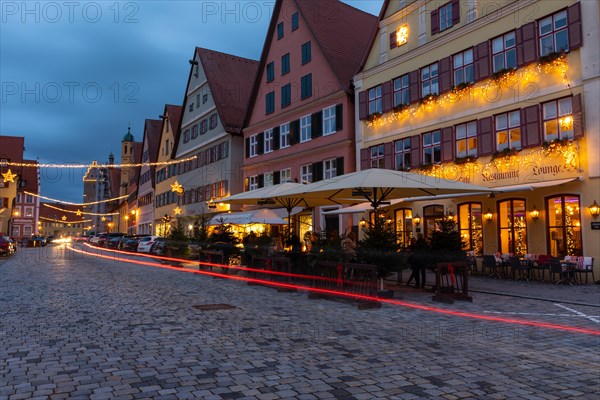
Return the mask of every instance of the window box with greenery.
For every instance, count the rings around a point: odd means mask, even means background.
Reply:
[[[495,152],[492,156],[491,159],[492,161],[498,159],[507,158],[518,155],[519,151],[520,150],[515,149],[507,148],[503,150]]]
[[[372,123],[377,121],[378,120],[382,117],[382,114],[378,112],[374,112],[374,113],[368,115],[367,120],[367,121]]]
[[[477,161],[477,157],[475,156],[467,156],[465,157],[460,157],[455,159],[454,162],[454,163],[458,165],[463,164],[472,163]]]
[[[551,52],[544,56],[541,56],[538,60],[538,64],[540,67],[552,65],[556,60],[564,60],[566,57],[566,53],[563,51],[559,52]]]
[[[397,114],[400,114],[405,111],[409,109],[410,105],[411,104],[399,104],[394,107],[393,108],[393,112]]]
[[[453,92],[451,93],[457,94],[463,91],[465,91],[469,89],[469,88],[473,86],[473,83],[469,82],[464,82],[452,87],[451,91]]]
[[[420,99],[419,104],[421,106],[426,106],[432,104],[438,99],[438,95],[434,94],[430,94]]]
[[[432,163],[428,163],[430,164],[423,164],[419,167],[419,171],[424,172],[428,172],[433,170],[436,164]]]
[[[516,69],[512,68],[504,68],[492,74],[491,77],[492,81],[498,84],[507,79],[515,74]]]

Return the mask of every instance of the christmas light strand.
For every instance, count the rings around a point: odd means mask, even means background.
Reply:
[[[147,167],[165,166],[182,163],[194,160],[198,156],[194,156],[183,159],[165,161],[159,162],[135,163],[117,164],[99,164],[95,161],[88,164],[81,163],[75,164],[41,163],[42,164],[34,163],[29,163],[11,162],[3,163],[2,165],[17,167],[53,168],[72,169],[99,168],[97,169],[106,168],[128,168],[149,166]]]
[[[43,217],[39,217],[39,219],[52,222],[66,224],[77,224],[82,223],[89,222],[93,221],[90,219],[84,220],[70,221],[62,220],[58,220],[50,218]]]
[[[52,205],[45,203],[43,203],[44,206],[60,211],[64,212],[69,213],[77,214],[78,216],[83,215],[104,216],[108,216],[117,215],[120,213],[98,213],[86,212],[79,210],[75,211],[59,208],[61,207],[56,207]]]
[[[91,202],[81,203],[76,203],[64,201],[44,196],[29,192],[26,191],[23,193],[31,195],[35,197],[50,201],[67,205],[82,206],[92,205],[97,204],[110,202],[120,200],[129,197],[129,195],[125,195],[109,199]]]

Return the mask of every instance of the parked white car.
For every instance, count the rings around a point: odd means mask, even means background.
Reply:
[[[158,236],[148,236],[141,239],[138,244],[137,251],[137,252],[142,253],[149,253],[151,248]]]

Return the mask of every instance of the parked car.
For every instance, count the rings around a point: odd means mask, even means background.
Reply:
[[[117,236],[119,237],[114,237],[110,238],[105,242],[105,246],[104,247],[112,249],[118,249],[120,244],[123,239],[123,236]]]
[[[30,247],[45,247],[47,243],[45,238],[43,236],[37,235],[32,235],[28,243],[29,248]]]
[[[107,234],[102,234],[98,240],[98,246],[101,247],[107,247],[110,240],[114,238],[119,238],[125,235],[122,233],[105,233]]]
[[[46,243],[48,244],[54,241],[55,240],[55,236],[54,235],[50,235],[46,237]]]
[[[6,255],[11,254],[17,251],[17,246],[14,240],[11,238],[7,236],[0,236],[0,255]]]
[[[149,253],[151,248],[154,243],[154,241],[159,237],[155,236],[148,236],[141,239],[138,244],[137,251],[137,252],[144,253]]]
[[[165,254],[165,249],[166,239],[164,238],[160,238],[160,237],[155,240],[153,245],[151,247],[149,253],[160,256],[164,256]]]
[[[143,238],[143,236],[141,237],[126,237],[124,241],[121,244],[120,250],[132,252],[136,252],[137,250],[138,245],[139,241]]]
[[[100,234],[96,234],[90,238],[90,243],[94,245],[98,245],[98,243],[101,237],[103,237],[103,235],[107,235],[104,233],[98,233]]]

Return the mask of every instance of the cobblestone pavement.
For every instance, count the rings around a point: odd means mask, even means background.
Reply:
[[[12,257],[0,259],[0,399],[313,399],[451,399],[468,398],[491,399],[552,399],[567,398],[600,399],[600,336],[457,317],[406,307],[384,304],[381,309],[359,310],[353,303],[308,299],[305,292],[280,293],[270,288],[199,275],[83,256],[48,246],[41,249],[24,249]],[[440,304],[431,302],[431,294],[408,290],[402,293],[405,300],[450,310],[548,322],[599,330],[600,307],[577,305],[477,293],[473,303]],[[195,305],[225,303],[236,307],[228,310],[200,311]],[[597,289],[572,287],[586,297],[586,305],[598,298]],[[547,284],[546,291],[555,289]]]

